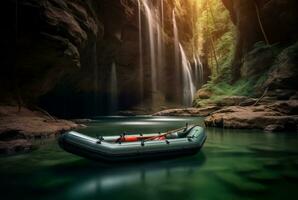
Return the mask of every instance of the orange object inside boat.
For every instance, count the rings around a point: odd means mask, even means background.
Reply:
[[[119,140],[118,138],[116,142],[134,142],[144,140],[165,140],[166,138],[166,137],[162,135],[160,136],[145,137],[143,136],[128,136],[120,137]]]

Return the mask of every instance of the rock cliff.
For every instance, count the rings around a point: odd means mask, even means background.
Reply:
[[[288,71],[284,65],[290,65],[284,62],[286,61],[285,57],[289,57],[287,53],[289,49],[285,51],[289,46],[292,50],[291,59],[286,62],[290,62],[297,67],[295,60],[295,55],[297,51],[293,51],[296,45],[298,32],[298,15],[296,11],[298,6],[298,2],[294,0],[245,0],[241,1],[233,0],[221,0],[229,11],[230,11],[231,19],[237,28],[237,39],[236,50],[233,65],[233,77],[235,81],[242,77],[258,75],[269,72],[271,77],[276,75],[274,68],[283,68],[283,71]],[[292,87],[292,82],[283,81],[283,87]],[[292,76],[297,76],[297,70],[291,69]],[[282,61],[281,57],[284,58]]]
[[[231,18],[237,29],[237,39],[236,50],[232,64],[233,76],[233,81],[256,79],[257,81],[251,94],[259,98],[251,101],[234,103],[231,105],[223,105],[223,108],[211,114],[205,121],[205,125],[227,128],[254,128],[263,129],[267,131],[297,131],[297,112],[298,70],[298,48],[297,44],[298,38],[298,15],[296,11],[298,5],[297,1],[291,0],[245,0],[241,1],[233,0],[221,0],[230,12]],[[204,92],[202,90],[199,94]]]

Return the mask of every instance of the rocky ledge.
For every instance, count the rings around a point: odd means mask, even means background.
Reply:
[[[283,132],[288,131],[293,132],[298,131],[298,100],[270,100],[270,98],[264,98],[260,101],[252,98],[241,96],[231,96],[223,98],[219,101],[215,102],[214,101],[198,108],[193,108],[171,109],[161,111],[152,115],[155,116],[202,116],[206,117],[204,121],[207,127],[233,128],[234,129],[261,129],[270,132]]]
[[[272,132],[277,131],[297,131],[298,126],[298,100],[290,100],[286,101],[276,101],[272,103],[268,103],[261,105],[253,106],[231,106],[225,107],[219,110],[214,112],[209,116],[205,120],[205,125],[207,126],[227,128],[246,129],[261,129]]]
[[[12,106],[0,106],[0,154],[12,154],[21,152],[25,152],[29,151],[33,149],[32,140],[34,139],[49,138],[53,138],[58,135],[66,131],[80,127],[80,125],[70,121],[64,120],[56,119],[52,117],[45,112],[36,110],[35,111],[24,108],[18,109],[18,107]]]
[[[169,109],[158,112],[153,114],[153,116],[206,116],[219,109],[221,108],[217,106],[205,106],[207,107],[199,108],[189,108],[173,109]]]

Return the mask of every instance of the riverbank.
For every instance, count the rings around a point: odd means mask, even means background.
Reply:
[[[48,114],[44,111],[38,110],[32,110],[23,107],[20,109],[16,106],[0,106],[0,154],[4,154],[9,155],[22,152],[26,152],[31,151],[34,147],[31,140],[38,139],[53,138],[57,136],[66,131],[82,127],[81,125],[71,121],[59,119],[54,118]]]
[[[261,129],[265,131],[273,132],[294,131],[298,131],[298,100],[274,101],[268,101],[266,100],[258,102],[255,100],[242,97],[229,97],[229,99],[223,99],[222,101],[215,103],[211,103],[207,106],[199,108],[174,109],[166,110],[153,114],[155,116],[206,116],[204,122],[207,127],[214,127],[238,129]]]
[[[214,102],[198,108],[188,108],[168,109],[152,114],[154,116],[173,116],[194,117],[198,116],[205,117],[204,122],[207,127],[214,127],[234,129],[258,129],[270,132],[298,132],[298,100],[272,101],[264,100],[256,103],[257,100],[240,97],[234,97],[224,98],[223,100],[215,103]],[[90,119],[71,120],[73,121],[54,118],[44,111],[40,110],[31,110],[27,108],[21,108],[20,110],[15,106],[0,106],[0,154],[5,155],[12,155],[18,153],[29,152],[34,149],[33,140],[38,139],[54,138],[66,131],[84,127],[84,123],[90,122]]]

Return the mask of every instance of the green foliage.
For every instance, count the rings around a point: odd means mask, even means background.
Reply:
[[[194,100],[194,106],[199,107],[204,106],[210,104],[215,104],[220,101],[224,98],[228,96],[241,96],[256,97],[256,95],[261,91],[258,91],[266,80],[268,79],[268,74],[265,73],[260,76],[256,76],[252,77],[249,79],[241,79],[235,83],[231,84],[225,80],[215,83],[211,79],[208,83],[204,85],[203,89],[206,90],[210,91],[213,95],[208,99],[200,99],[198,98]]]
[[[222,99],[228,96],[253,96],[254,94],[254,86],[256,81],[255,79],[252,79],[248,80],[240,80],[234,84],[233,85],[228,83],[229,82],[222,81],[216,84],[212,82],[211,81],[204,86],[204,89],[211,91],[212,95],[209,99],[203,99],[205,100],[199,99],[195,99],[194,104],[194,106],[199,107],[204,106],[210,104],[215,104],[218,102],[222,101]]]
[[[200,33],[202,44],[207,44],[207,49],[201,49],[203,55],[207,56],[208,62],[211,69],[211,80],[203,87],[208,90],[211,91],[212,95],[210,99],[204,100],[199,99],[195,100],[195,106],[202,106],[206,104],[215,103],[225,97],[238,95],[243,96],[252,96],[254,93],[254,86],[256,79],[243,80],[243,79],[231,85],[231,67],[235,51],[236,29],[232,22],[228,11],[223,5],[221,1],[215,0],[202,0],[202,14],[198,20],[201,25]]]
[[[225,82],[221,82],[217,84],[213,84],[211,87],[215,95],[222,96],[220,95],[230,96],[239,95],[244,96],[248,96],[252,93],[254,82],[253,80],[241,80],[232,85]]]
[[[259,78],[255,77],[248,80],[241,80],[231,85],[231,67],[235,52],[236,34],[236,29],[230,18],[230,15],[228,11],[224,6],[221,1],[215,0],[199,0],[201,1],[185,0],[182,5],[182,0],[175,0],[175,11],[181,23],[192,25],[193,34],[189,40],[183,40],[182,33],[179,33],[184,45],[185,46],[189,56],[192,54],[199,54],[201,57],[205,57],[211,70],[210,81],[203,87],[208,90],[213,94],[210,99],[198,99],[194,102],[197,106],[216,102],[221,100],[223,97],[239,95],[244,96],[254,96],[254,86],[257,84],[262,84],[266,79],[266,77]],[[262,48],[263,44],[256,44]]]

